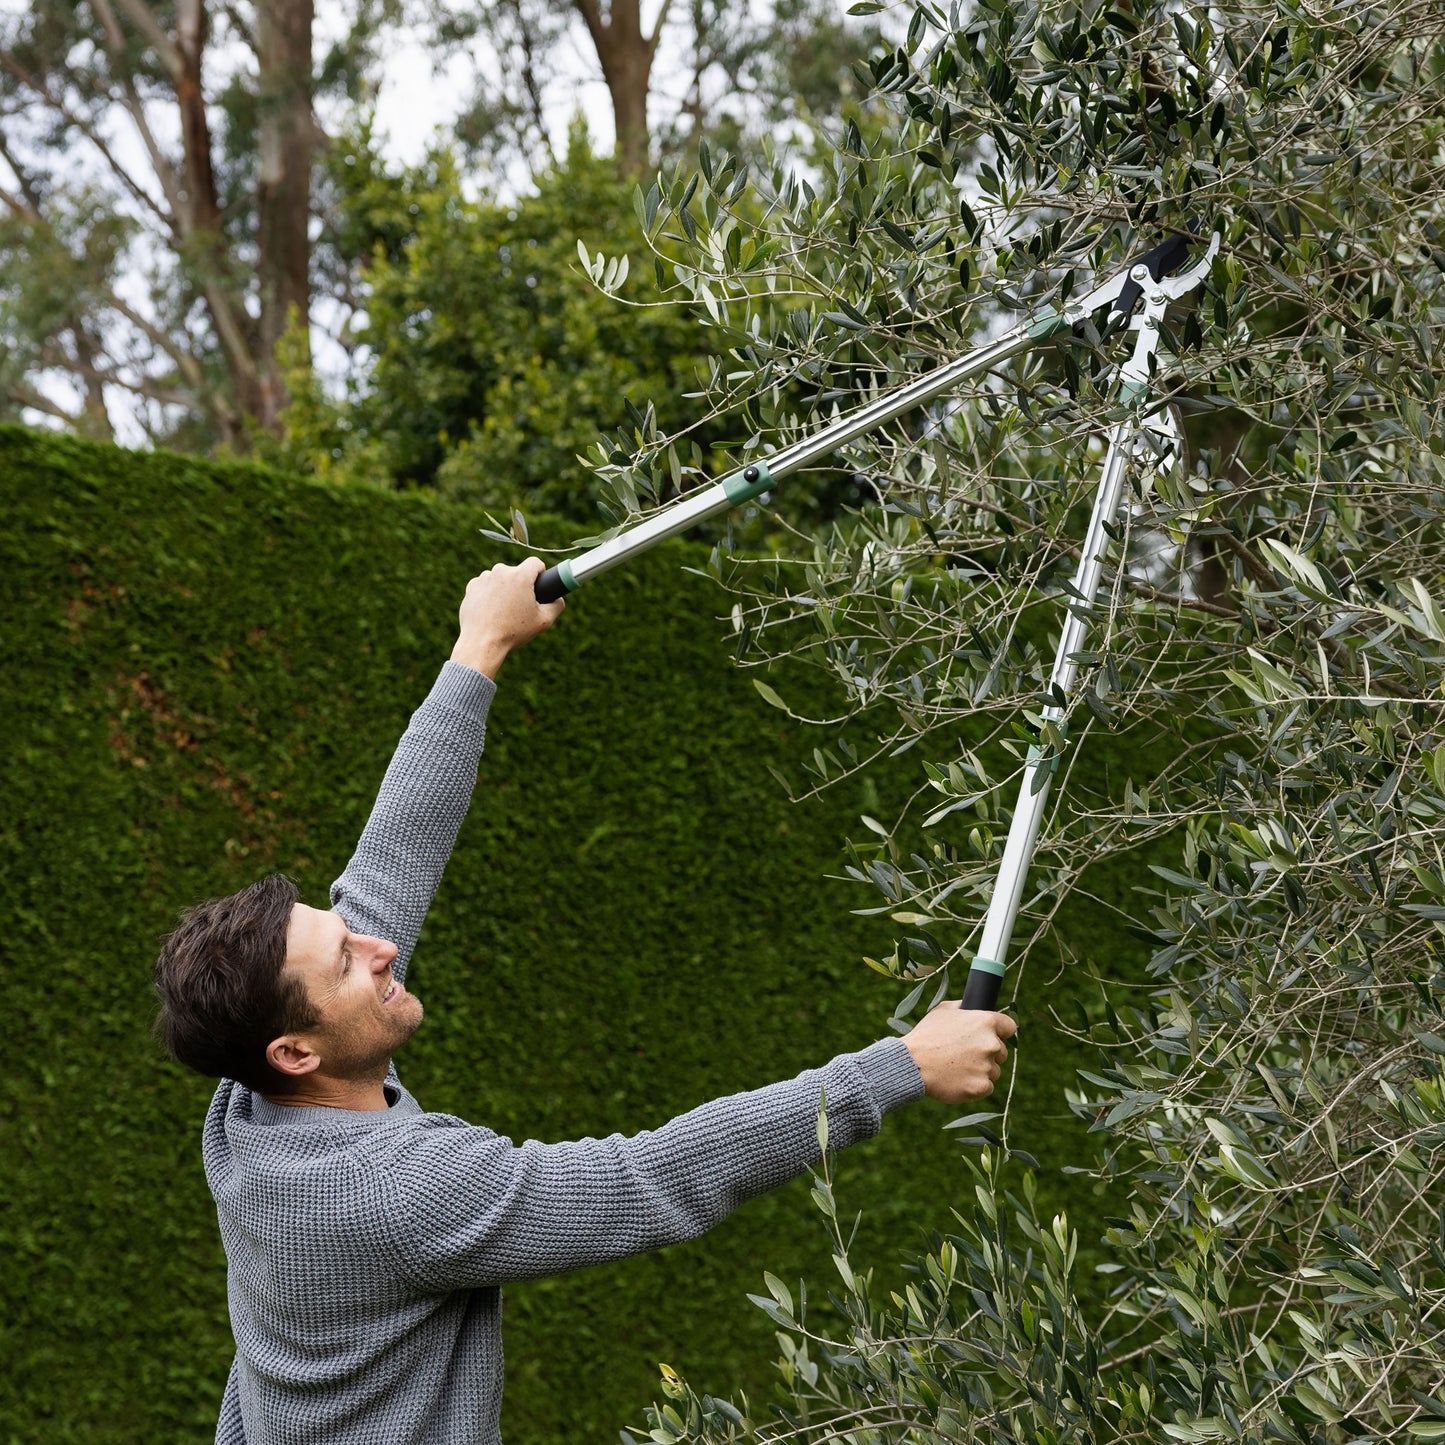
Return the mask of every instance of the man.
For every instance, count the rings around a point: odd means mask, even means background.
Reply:
[[[709,1103],[649,1133],[549,1145],[512,1141],[453,1117],[426,1113],[398,1081],[390,1060],[422,1020],[422,1004],[406,987],[406,967],[471,797],[497,673],[509,653],[552,625],[565,604],[538,605],[532,584],[544,565],[537,559],[483,573],[467,586],[455,650],[400,742],[354,856],[332,889],[330,912],[298,902],[293,884],[277,875],[191,910],[163,946],[156,968],[161,1034],[176,1059],[221,1081],[205,1121],[203,1155],[228,1259],[228,1298],[237,1351],[226,1387],[216,1439],[224,1445],[387,1445],[497,1442],[502,1388],[501,1285],[553,1274],[699,1236],[745,1199],[784,1182],[817,1163],[816,1117],[825,1090],[831,1143],[840,1148],[876,1133],[884,1113],[925,1093],[953,1103],[990,1094],[1015,1026],[1006,1016],[939,1007],[904,1039],[890,1038],[786,1082]]]

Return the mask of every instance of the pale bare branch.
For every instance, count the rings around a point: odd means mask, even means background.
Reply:
[[[143,316],[113,290],[106,295],[106,304],[144,334],[156,348],[171,358],[188,382],[199,391],[204,389],[204,373],[198,360],[189,350],[182,346],[168,333]]]
[[[36,77],[26,70],[10,55],[0,52],[0,65],[35,94],[41,102],[52,109],[81,134],[94,147],[111,173],[142,208],[169,229],[174,226],[174,219],[135,178],[118,157],[93,121],[68,104],[63,97],[56,95]],[[82,86],[81,78],[66,70],[66,78],[78,87]],[[144,113],[139,97],[135,96],[135,109]],[[158,178],[164,185],[165,175],[157,169]]]
[[[73,426],[79,423],[82,414],[68,411],[52,399],[37,390],[22,383],[8,382],[4,388],[6,396],[15,404],[37,411]]]

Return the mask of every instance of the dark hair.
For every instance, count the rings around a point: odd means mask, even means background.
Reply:
[[[205,1076],[231,1078],[258,1092],[282,1094],[293,1091],[295,1080],[271,1067],[264,1051],[277,1036],[313,1027],[318,1020],[301,979],[284,975],[288,920],[299,895],[295,883],[278,872],[228,897],[208,900],[189,909],[162,946],[155,968],[155,985],[162,1005],[155,1032],[175,1060]]]

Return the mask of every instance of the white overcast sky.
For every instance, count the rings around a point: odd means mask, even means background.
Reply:
[[[388,158],[411,164],[421,159],[429,143],[453,121],[469,96],[474,63],[485,65],[487,57],[457,58],[438,71],[433,70],[433,56],[419,31],[399,31],[386,48],[386,57],[376,104],[376,120]],[[552,144],[560,150],[573,114],[580,108],[601,151],[610,150],[615,137],[609,96],[594,54],[584,52],[574,39],[564,46],[558,61],[574,82],[567,90],[569,103],[548,118]]]

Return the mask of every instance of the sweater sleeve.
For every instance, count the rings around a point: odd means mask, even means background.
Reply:
[[[495,690],[494,682],[475,670],[447,661],[428,696],[411,719],[383,779],[378,796],[352,859],[331,888],[331,903],[352,930],[389,939],[399,948],[392,970],[403,980],[426,913],[438,886],[471,799],[485,736],[485,722]]]
[[[395,1203],[389,1211],[398,1255],[412,1285],[440,1292],[542,1277],[694,1238],[718,1223],[741,1202],[789,1180],[820,1161],[815,1123],[826,1090],[830,1148],[844,1148],[877,1132],[884,1113],[924,1093],[920,1074],[902,1040],[889,1039],[767,1088],[715,1100],[646,1133],[552,1144],[529,1141],[522,1144],[444,1116],[426,1115],[378,1167]]]

